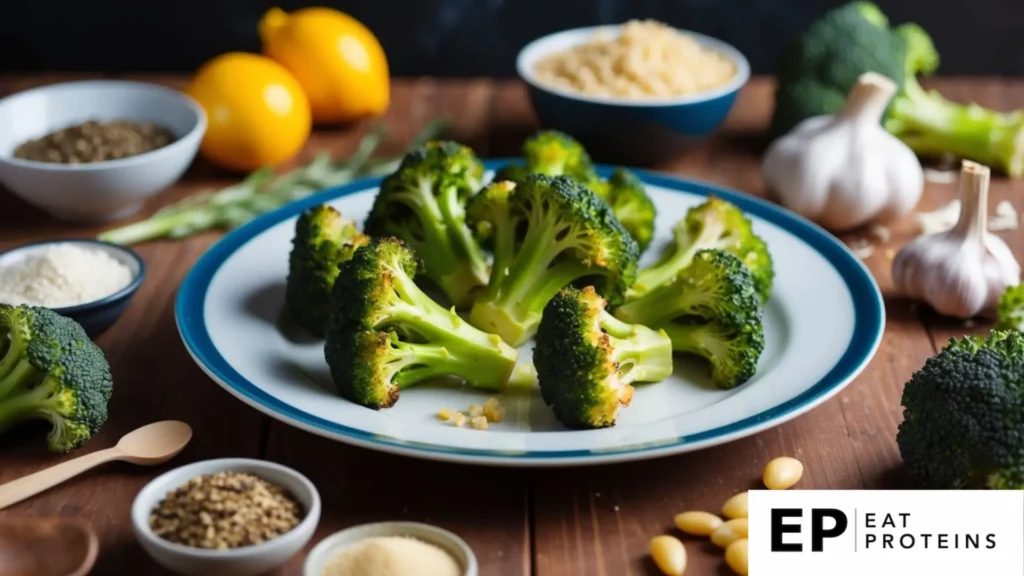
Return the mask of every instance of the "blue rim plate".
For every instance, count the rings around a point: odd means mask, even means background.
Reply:
[[[569,441],[570,449],[558,447],[565,435],[595,433],[547,429],[535,432],[543,441],[515,449],[491,446],[480,435],[468,441],[446,442],[456,434],[502,434],[498,431],[444,430],[438,439],[423,441],[420,436],[401,433],[405,424],[392,425],[392,433],[371,430],[350,420],[295,401],[259,378],[248,378],[241,373],[252,371],[244,365],[250,355],[225,350],[226,343],[243,332],[232,334],[220,315],[211,323],[209,314],[221,314],[226,297],[221,293],[232,262],[275,227],[290,240],[290,222],[304,209],[322,203],[354,202],[371,194],[381,179],[366,179],[322,192],[259,217],[228,234],[204,254],[183,281],[176,300],[176,321],[184,344],[196,363],[217,383],[249,405],[277,419],[304,430],[361,447],[429,459],[512,466],[563,466],[647,459],[709,447],[757,433],[801,415],[833,396],[861,372],[878,349],[886,320],[880,290],[867,269],[847,247],[823,229],[768,202],[711,184],[635,169],[655,197],[659,209],[658,236],[666,239],[670,225],[703,196],[716,195],[737,205],[753,219],[759,234],[765,235],[777,263],[777,290],[766,310],[766,341],[777,350],[767,351],[757,378],[733,391],[700,391],[702,402],[711,395],[720,394],[709,406],[723,399],[721,413],[708,416],[709,427],[672,434],[672,429],[685,429],[680,420],[633,424],[636,430],[660,428],[661,438],[647,438],[632,433],[626,420],[637,403],[621,411],[618,426],[597,433],[605,434],[592,446]],[[818,341],[833,341],[833,353],[812,354],[828,364],[814,369],[806,359],[793,359]],[[798,386],[786,397],[772,398],[776,385],[757,381],[763,372]],[[815,306],[812,300],[834,298],[839,304],[825,302],[811,319],[793,320]],[[833,323],[819,316],[841,308],[845,317]],[[444,426],[424,412],[416,426]],[[321,394],[324,402],[339,400],[323,389],[302,394]],[[699,407],[681,419],[691,422],[700,422]],[[492,160],[485,163],[492,171],[509,160]],[[236,285],[247,283],[248,276],[226,280]],[[245,328],[245,338],[260,338],[251,328]],[[783,319],[770,321],[782,325],[769,330],[769,317]],[[403,398],[393,411],[414,401]],[[598,171],[607,175],[611,167],[601,166]],[[814,274],[810,278],[790,278],[799,274]],[[275,249],[288,253],[279,240]],[[436,405],[460,410],[462,405]],[[463,404],[479,401],[468,395]],[[835,296],[820,296],[823,288]],[[339,405],[344,410],[365,409]],[[207,307],[212,298],[218,305]],[[834,323],[836,334],[828,333]],[[638,389],[638,395],[652,393]]]

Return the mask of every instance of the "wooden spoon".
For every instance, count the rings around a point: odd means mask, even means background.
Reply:
[[[83,576],[89,573],[96,561],[98,550],[98,539],[92,528],[87,524],[79,520],[59,518],[31,519],[0,520],[0,576]]]
[[[115,447],[91,453],[12,481],[0,486],[0,510],[52,487],[103,463],[120,460],[139,465],[155,465],[165,462],[180,453],[191,439],[192,431],[188,425],[179,421],[162,421],[139,428],[122,437]]]

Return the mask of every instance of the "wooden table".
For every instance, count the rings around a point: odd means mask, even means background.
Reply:
[[[173,297],[184,274],[219,234],[207,233],[182,241],[160,241],[138,246],[150,273],[129,311],[98,341],[110,359],[116,384],[107,425],[80,453],[107,447],[136,426],[160,419],[184,419],[196,429],[193,443],[172,463],[152,470],[112,464],[1,513],[0,517],[62,516],[87,518],[98,531],[103,546],[94,574],[163,574],[133,541],[128,512],[134,495],[146,482],[172,465],[216,457],[258,457],[295,467],[315,481],[325,501],[317,538],[353,524],[385,520],[410,520],[438,524],[462,535],[477,552],[483,575],[536,576],[656,574],[646,552],[651,536],[671,531],[673,514],[688,509],[716,509],[733,493],[756,486],[765,462],[786,454],[805,462],[804,489],[855,489],[905,486],[894,436],[902,415],[899,402],[904,381],[951,337],[986,330],[989,325],[943,320],[892,293],[889,269],[893,250],[913,235],[913,221],[896,224],[887,243],[863,234],[843,238],[851,243],[865,237],[877,247],[866,260],[886,295],[887,326],[881,348],[864,373],[838,396],[795,421],[721,447],[639,463],[558,470],[523,470],[452,465],[386,455],[343,445],[291,428],[245,406],[208,379],[189,358],[178,338],[173,315]],[[515,155],[523,138],[537,127],[522,85],[515,81],[414,79],[397,81],[387,121],[391,134],[387,152],[397,151],[428,119],[446,114],[455,120],[453,137],[473,147],[482,157]],[[756,78],[743,92],[724,129],[707,144],[658,169],[716,182],[756,195],[764,193],[758,162],[771,103],[771,81]],[[76,226],[54,220],[0,190],[0,250],[43,237],[95,235],[101,228]],[[44,426],[29,425],[0,436],[0,483],[63,460],[45,451]],[[933,83],[950,97],[1007,109],[1024,104],[1024,81],[942,79]],[[206,187],[230,184],[236,178],[199,162],[181,183],[147,204],[145,212]],[[688,541],[690,575],[729,574],[718,551],[706,542]],[[323,149],[348,153],[367,126],[356,129],[315,133],[304,156]],[[1007,199],[1024,212],[1024,182],[993,181],[993,202]],[[953,184],[928,183],[920,209],[934,209],[955,197]],[[68,77],[0,79],[0,95]],[[1001,233],[1022,259],[1024,230]],[[280,574],[299,574],[302,558],[297,556]],[[143,77],[174,86],[182,85],[181,78]]]

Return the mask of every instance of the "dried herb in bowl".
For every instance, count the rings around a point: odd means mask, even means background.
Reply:
[[[220,472],[196,477],[166,495],[150,514],[150,527],[155,535],[169,541],[192,547],[223,550],[255,545],[272,540],[296,528],[304,515],[301,505],[282,487],[249,473]]]
[[[14,150],[14,158],[40,162],[67,164],[78,164],[100,162],[126,158],[155,150],[166,146],[175,140],[174,135],[166,128],[150,123],[117,120],[108,122],[90,121],[63,128],[39,138],[22,143]]]

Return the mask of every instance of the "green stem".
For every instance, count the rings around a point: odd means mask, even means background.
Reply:
[[[664,331],[656,331],[644,326],[624,323],[603,312],[601,323],[605,332],[615,339],[613,346],[613,359],[619,363],[621,375],[620,382],[624,384],[635,382],[656,382],[666,379],[673,373],[672,342]]]

